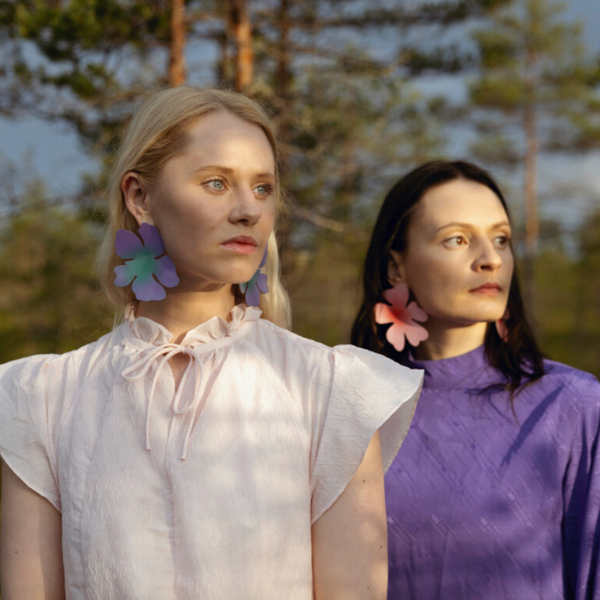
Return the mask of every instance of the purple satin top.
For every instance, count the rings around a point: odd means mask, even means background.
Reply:
[[[600,600],[600,450],[599,446],[600,410],[600,385],[594,376],[555,362],[546,361],[547,373],[542,379],[521,389],[515,399],[513,415],[509,393],[485,388],[502,380],[498,372],[487,364],[482,347],[461,356],[437,361],[412,361],[408,366],[426,370],[424,386],[408,436],[385,478],[389,531],[389,600]]]

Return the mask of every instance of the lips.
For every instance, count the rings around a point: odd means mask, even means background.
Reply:
[[[478,287],[468,291],[472,293],[487,295],[494,295],[499,293],[502,289],[500,285],[496,283],[486,283]]]
[[[238,254],[243,254],[245,255],[253,253],[256,249],[258,245],[255,239],[249,236],[237,236],[226,241],[221,244],[222,247]]]

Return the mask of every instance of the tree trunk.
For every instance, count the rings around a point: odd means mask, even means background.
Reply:
[[[535,264],[538,247],[539,237],[538,199],[537,182],[537,157],[538,151],[536,89],[538,83],[538,79],[535,71],[536,67],[536,57],[534,51],[528,51],[526,62],[526,77],[525,81],[526,93],[524,116],[525,139],[526,143],[524,189],[525,213],[525,253],[524,286],[526,302],[530,305],[534,301],[535,285]]]
[[[289,12],[290,0],[279,0],[279,7],[277,21],[277,25],[279,29],[279,38],[277,46],[277,62],[275,71],[274,88],[275,95],[274,104],[277,115],[278,132],[281,142],[279,146],[279,162],[281,171],[286,172],[289,157],[287,148],[290,141],[291,130],[290,123],[290,116],[293,112],[291,95],[289,89],[291,79],[289,63],[289,34],[291,27]],[[293,274],[296,267],[296,258],[293,252],[289,252],[292,229],[292,222],[284,218],[278,226],[277,235],[281,258],[282,272]],[[291,192],[288,198],[290,205],[290,214],[297,216],[296,207],[296,201]],[[304,210],[299,206],[299,211]]]
[[[235,83],[235,89],[240,92],[246,89],[251,82],[253,77],[253,58],[252,29],[247,7],[247,0],[229,0],[229,20],[236,44]]]
[[[290,79],[289,66],[289,56],[288,49],[290,25],[289,16],[289,0],[280,0],[278,20],[280,34],[279,38],[277,64],[275,79],[275,89],[277,97],[283,104],[288,98],[288,87]]]
[[[176,86],[184,84],[186,80],[186,72],[184,55],[186,40],[184,9],[184,0],[171,0],[170,39],[169,83],[170,86]]]
[[[229,81],[230,65],[228,50],[228,35],[224,34],[218,41],[219,47],[219,59],[216,67],[217,77],[217,81],[223,84]]]

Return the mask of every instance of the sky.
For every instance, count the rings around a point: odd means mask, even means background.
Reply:
[[[88,157],[78,144],[77,136],[65,125],[24,118],[19,120],[0,118],[0,161],[10,160],[17,165],[29,165],[45,180],[52,195],[56,196],[73,194],[77,189],[83,172],[95,172],[96,163]],[[596,0],[566,0],[567,12],[569,16],[583,21],[585,39],[590,50],[600,53],[600,2]],[[568,162],[564,159],[551,161],[545,166],[549,177],[555,176],[566,168],[579,179],[588,181],[600,204],[600,153]],[[579,206],[576,202],[570,204],[567,217],[565,217],[565,206],[549,207],[549,216],[560,218],[570,218],[574,222],[585,216],[585,206]]]

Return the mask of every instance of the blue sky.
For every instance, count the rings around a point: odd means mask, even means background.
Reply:
[[[81,149],[77,141],[77,136],[64,125],[47,123],[32,119],[11,120],[0,117],[0,160],[7,159],[19,165],[25,164],[29,160],[35,171],[45,179],[53,195],[70,194],[76,190],[82,173],[95,170],[96,165]],[[567,0],[568,14],[574,18],[582,20],[588,48],[600,53],[600,2],[596,0]],[[574,162],[568,166],[570,174],[589,181],[592,189],[597,191],[596,197],[600,202],[600,156],[593,155]],[[556,173],[567,166],[560,162],[549,165],[549,173]],[[578,211],[577,207],[573,205],[572,210]],[[562,210],[558,207],[559,217]]]

